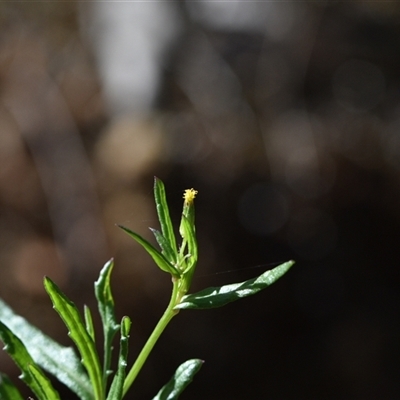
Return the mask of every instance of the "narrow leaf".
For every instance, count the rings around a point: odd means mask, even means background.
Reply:
[[[31,373],[30,367],[34,366],[37,373],[42,375],[44,379],[47,379],[37,366],[36,367],[34,361],[24,345],[21,341],[7,326],[0,322],[0,338],[5,345],[4,349],[11,357],[20,369],[22,373],[20,377],[31,389],[39,399],[46,400],[46,393],[43,389],[40,383],[36,380],[36,376]],[[48,380],[47,391],[47,393],[54,393],[54,400],[60,399],[57,393]]]
[[[165,385],[153,399],[154,400],[173,400],[178,399],[179,396],[187,386],[193,379],[194,375],[199,371],[204,361],[197,359],[192,359],[185,362],[178,367],[174,375],[170,381]]]
[[[38,387],[40,388],[40,396],[37,394],[38,397],[45,400],[60,400],[60,397],[58,393],[52,386],[50,381],[44,374],[40,368],[34,364],[30,364],[28,367],[30,374]]]
[[[128,345],[129,333],[131,325],[131,321],[128,316],[124,316],[121,322],[121,328],[120,349],[118,363],[118,367],[116,375],[115,375],[108,395],[106,400],[121,400],[123,396],[123,388],[126,375],[127,360],[128,352]]]
[[[180,303],[173,309],[205,309],[219,307],[242,298],[255,294],[273,283],[287,272],[294,263],[294,261],[288,261],[271,270],[267,271],[255,278],[239,283],[232,284],[219,287],[211,287],[194,294],[184,295]]]
[[[24,344],[34,361],[45,370],[53,375],[75,393],[83,400],[89,400],[93,399],[93,391],[89,380],[73,348],[62,346],[36,328],[19,315],[15,314],[13,310],[0,299],[0,320],[5,324],[14,332],[18,332],[18,336]]]
[[[155,176],[154,183],[154,194],[157,212],[163,236],[166,238],[175,254],[177,253],[177,246],[174,232],[173,227],[170,216],[167,202],[166,197],[165,187],[162,181]]]
[[[117,225],[122,229],[130,236],[140,244],[141,244],[153,259],[160,269],[173,275],[179,278],[180,274],[176,268],[157,250],[148,242],[143,238],[139,235],[125,227]]]
[[[0,400],[25,400],[19,391],[10,380],[7,375],[0,373]]]
[[[187,259],[187,264],[189,269],[195,266],[197,262],[198,258],[198,250],[196,236],[195,232],[194,227],[186,217],[182,214],[182,226],[184,234],[184,239],[187,239],[189,257]]]
[[[95,342],[95,334],[92,316],[89,307],[85,305],[84,308],[84,313],[86,329],[93,341]]]
[[[162,254],[166,257],[171,264],[175,265],[177,261],[177,256],[174,252],[170,245],[170,244],[166,238],[162,235],[162,233],[155,229],[151,228],[150,229],[154,235],[157,241],[157,242],[162,250]]]
[[[85,367],[89,375],[93,388],[96,399],[102,399],[104,395],[104,388],[102,382],[102,374],[99,360],[94,343],[86,328],[78,311],[74,303],[69,300],[61,291],[56,284],[46,277],[44,282],[45,288],[49,295],[53,303],[54,308],[57,311],[67,327],[69,331],[69,335],[76,345],[82,357],[82,363]]]
[[[104,387],[106,387],[107,379],[109,372],[112,348],[112,342],[115,335],[119,328],[115,315],[114,302],[111,289],[111,274],[114,264],[112,259],[103,266],[98,279],[95,283],[95,293],[98,304],[98,307],[102,322],[104,339],[104,354],[103,377],[103,381]]]
[[[101,271],[98,280],[94,283],[95,288],[95,292],[96,298],[98,302],[99,311],[104,327],[106,328],[105,331],[108,335],[114,336],[119,329],[119,325],[117,321],[115,316],[114,301],[111,289],[111,274],[114,265],[113,260],[109,260],[104,266]]]

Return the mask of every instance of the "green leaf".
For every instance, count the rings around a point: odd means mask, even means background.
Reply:
[[[179,304],[174,307],[174,309],[205,309],[219,307],[242,298],[253,295],[272,284],[287,272],[294,263],[294,261],[288,261],[271,270],[267,271],[255,278],[239,283],[232,284],[219,287],[211,287],[194,294],[185,295]]]
[[[22,373],[20,377],[30,388],[40,400],[52,399],[56,400],[59,399],[59,395],[51,385],[50,381],[46,378],[40,368],[36,366],[34,361],[22,342],[6,325],[0,322],[0,338],[5,345],[4,349],[11,357],[20,369]],[[42,386],[42,381],[47,381],[46,385]]]
[[[0,400],[25,400],[19,391],[10,380],[7,375],[0,373]]]
[[[151,228],[150,229],[154,235],[159,245],[162,250],[162,254],[166,257],[171,264],[175,265],[177,261],[177,256],[174,252],[166,238],[162,235],[162,233],[155,229]]]
[[[176,277],[180,277],[180,274],[176,268],[157,250],[148,242],[143,238],[139,235],[125,227],[118,225],[119,227],[140,244],[141,244],[153,259],[160,269],[173,275]]]
[[[121,328],[120,349],[118,363],[118,367],[116,375],[115,375],[108,395],[106,400],[121,400],[123,396],[123,388],[126,375],[126,371],[128,351],[128,345],[129,333],[131,325],[131,321],[129,317],[125,316],[121,322]]]
[[[104,399],[104,390],[99,359],[95,347],[93,340],[87,331],[83,321],[74,303],[68,299],[65,295],[52,280],[46,277],[44,281],[44,286],[50,297],[56,311],[57,311],[67,327],[69,331],[69,335],[76,345],[82,357],[82,363],[88,372],[93,388],[96,400]]]
[[[86,329],[93,341],[95,342],[95,334],[92,316],[89,307],[85,305],[84,308],[84,313]]]
[[[102,322],[104,338],[104,354],[103,377],[103,385],[106,387],[109,370],[111,361],[112,343],[114,337],[119,328],[115,315],[114,302],[112,294],[110,281],[111,279],[111,275],[114,265],[113,258],[104,265],[101,271],[98,279],[95,283],[95,293],[98,304],[98,307]]]
[[[167,202],[166,197],[165,187],[162,181],[155,176],[154,183],[154,194],[157,212],[161,228],[162,233],[169,243],[171,248],[176,255],[177,253],[177,246],[174,232],[173,227],[170,216]]]
[[[60,400],[60,397],[58,393],[52,386],[50,380],[46,377],[42,371],[38,366],[34,364],[29,364],[28,368],[33,380],[35,381],[40,390],[41,395],[37,394],[40,399],[49,400]]]
[[[185,362],[178,367],[174,375],[170,381],[165,385],[153,399],[154,400],[173,400],[178,399],[179,396],[187,386],[192,380],[194,376],[200,369],[204,361],[197,359],[192,359]]]
[[[0,299],[0,320],[5,324],[14,332],[18,332],[18,336],[24,344],[34,361],[45,370],[53,375],[75,393],[83,400],[93,400],[93,391],[89,380],[73,348],[62,346],[33,326],[27,321],[19,315],[15,314],[13,310]]]
[[[188,247],[188,253],[189,257],[187,257],[187,264],[189,270],[196,265],[198,258],[198,250],[196,236],[195,232],[194,227],[186,217],[182,214],[182,226],[184,234],[184,239],[188,240],[187,241]]]

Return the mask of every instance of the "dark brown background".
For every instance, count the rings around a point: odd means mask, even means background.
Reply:
[[[128,313],[133,320],[130,355],[133,360],[168,302],[170,279],[151,264],[147,255],[114,225],[123,224],[150,238],[147,226],[158,227],[152,199],[152,181],[155,174],[165,182],[173,218],[178,224],[183,190],[192,187],[200,191],[196,203],[200,259],[192,290],[247,279],[290,258],[297,262],[288,275],[263,293],[220,310],[182,312],[167,329],[136,382],[137,399],[150,399],[172,374],[177,365],[189,358],[201,358],[207,361],[182,399],[396,399],[399,393],[400,327],[399,319],[400,153],[400,15],[397,3],[276,3],[278,15],[291,17],[284,29],[225,29],[199,22],[184,3],[174,3],[182,29],[159,67],[161,82],[154,104],[145,115],[134,109],[123,113],[110,112],[94,49],[86,33],[93,6],[68,2],[32,3],[2,2],[0,8],[0,296],[22,315],[64,344],[69,344],[65,329],[53,310],[42,286],[43,275],[49,275],[81,307],[85,304],[95,307],[92,284],[102,266],[112,255],[116,262],[112,283],[119,317]],[[0,352],[0,369],[17,379],[18,372],[4,352]]]

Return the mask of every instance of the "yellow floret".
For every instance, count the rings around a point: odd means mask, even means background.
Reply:
[[[183,197],[185,201],[185,204],[191,204],[195,198],[198,192],[198,191],[192,188],[190,189],[186,189],[184,193]]]

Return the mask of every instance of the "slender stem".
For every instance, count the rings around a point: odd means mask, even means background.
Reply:
[[[112,343],[112,338],[109,337],[109,333],[104,329],[104,349],[103,370],[103,384],[105,389],[107,386],[107,382],[109,373],[108,372],[110,367],[111,359]]]
[[[157,341],[160,336],[165,329],[168,324],[171,320],[179,311],[173,309],[175,305],[179,302],[179,290],[180,280],[173,280],[173,289],[170,301],[163,315],[157,324],[140,353],[132,367],[127,375],[124,383],[123,392],[123,397],[125,395],[133,383],[144,364]]]

